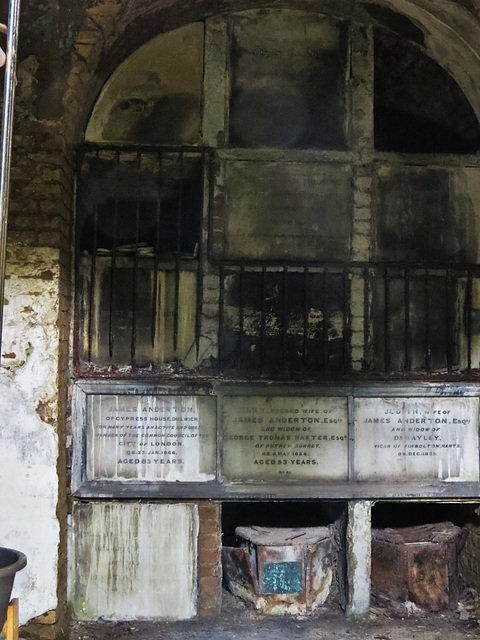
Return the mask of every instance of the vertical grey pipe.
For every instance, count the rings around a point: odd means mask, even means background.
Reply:
[[[9,191],[11,154],[15,86],[15,75],[17,55],[18,31],[20,0],[10,0],[7,37],[6,64],[3,104],[2,132],[1,139],[0,180],[0,347],[2,338],[5,277],[6,249]]]

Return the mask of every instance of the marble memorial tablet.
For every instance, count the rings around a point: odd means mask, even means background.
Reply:
[[[87,479],[189,482],[214,480],[216,465],[216,398],[204,396],[149,396],[148,395],[90,395],[87,406]]]
[[[379,480],[406,481],[414,479],[427,479],[443,481],[479,481],[478,430],[479,398],[395,398],[384,398],[358,398],[354,400],[355,432],[354,459],[355,479],[360,480]]]
[[[297,397],[225,396],[223,406],[223,470],[225,479],[231,481],[246,481],[287,482],[293,480],[346,480],[348,476],[348,436],[347,399],[335,397]]]

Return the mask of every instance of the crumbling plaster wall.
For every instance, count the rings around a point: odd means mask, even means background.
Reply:
[[[72,165],[68,162],[62,123],[39,118],[36,107],[39,94],[41,60],[29,50],[28,39],[37,26],[27,3],[22,14],[22,33],[28,43],[18,64],[11,178],[2,360],[0,376],[0,403],[2,414],[0,458],[1,498],[0,544],[19,549],[27,555],[28,566],[15,580],[15,593],[20,599],[20,619],[22,623],[52,610],[57,612],[47,618],[51,622],[66,611],[66,436],[69,311],[71,285],[69,256],[72,201]]]
[[[58,350],[59,334],[57,320],[59,300],[58,291],[59,260],[58,250],[49,248],[35,248],[11,244],[8,251],[2,352],[3,366],[0,375],[0,397],[2,420],[0,435],[0,509],[2,516],[0,523],[0,541],[2,545],[19,549],[27,555],[29,566],[16,578],[15,591],[21,600],[21,622],[57,607],[56,591],[60,529],[57,517],[58,487],[57,467],[58,441],[56,429],[58,414]]]

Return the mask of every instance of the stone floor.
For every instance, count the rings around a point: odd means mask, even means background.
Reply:
[[[99,620],[95,623],[76,623],[71,627],[69,640],[242,640],[281,640],[285,639],[320,640],[466,640],[480,637],[480,610],[471,607],[466,609],[461,606],[458,611],[445,613],[424,613],[412,606],[392,608],[371,607],[370,615],[363,620],[349,618],[339,611],[324,610],[313,616],[299,618],[284,616],[266,616],[257,614],[253,609],[229,594],[224,594],[221,618],[213,620],[200,619],[178,622],[126,622],[116,623]]]

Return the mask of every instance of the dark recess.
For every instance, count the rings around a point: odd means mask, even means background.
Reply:
[[[222,504],[222,546],[236,546],[235,528],[239,526],[289,527],[317,527],[330,525],[341,516],[345,509],[347,503],[334,501],[323,502],[311,501],[299,502],[228,502]]]

